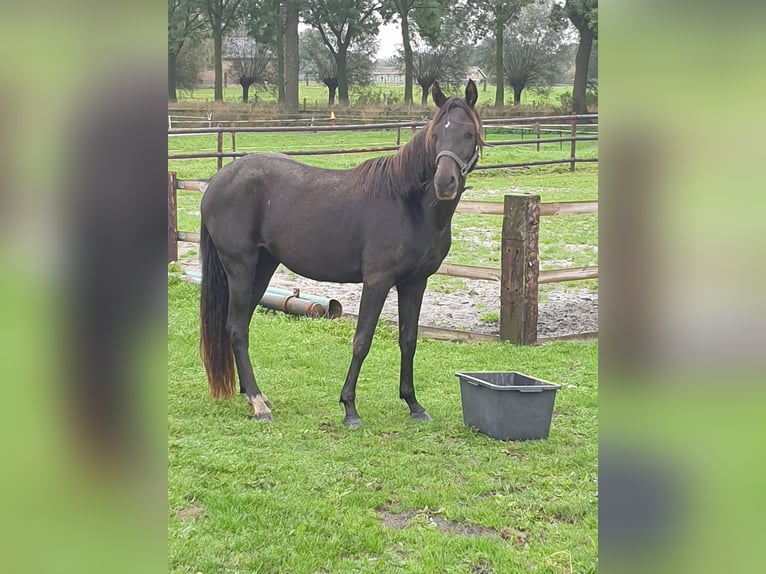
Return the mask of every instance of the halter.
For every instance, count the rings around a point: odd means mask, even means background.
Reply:
[[[461,177],[465,178],[467,174],[474,168],[478,160],[479,149],[478,144],[471,158],[466,163],[456,154],[448,150],[443,150],[438,153],[436,157],[436,165],[438,165],[439,159],[444,156],[449,157],[455,161],[460,169],[460,173]]]
[[[460,174],[462,178],[465,178],[468,173],[473,169],[478,161],[479,151],[479,145],[477,144],[473,154],[469,160],[465,162],[456,154],[448,150],[443,150],[438,153],[435,160],[436,165],[438,166],[439,159],[444,156],[448,157],[456,162],[460,170]],[[450,126],[451,123],[448,112],[444,127],[446,128]]]

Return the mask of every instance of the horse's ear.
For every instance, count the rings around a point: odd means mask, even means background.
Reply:
[[[442,92],[439,85],[438,81],[435,81],[432,88],[432,95],[435,103],[437,107],[441,107],[447,100],[446,96]]]
[[[469,107],[473,108],[478,99],[478,93],[476,85],[472,79],[469,79],[466,87],[465,96],[465,100]]]

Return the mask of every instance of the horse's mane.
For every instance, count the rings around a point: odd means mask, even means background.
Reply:
[[[426,127],[416,132],[409,142],[393,155],[380,157],[367,160],[351,171],[352,180],[355,186],[373,195],[381,194],[408,199],[425,187],[433,177],[436,168],[434,150],[431,144],[432,129],[443,120],[451,108],[462,108],[474,122],[480,151],[484,144],[480,120],[476,111],[467,105],[462,98],[452,97],[440,108]]]

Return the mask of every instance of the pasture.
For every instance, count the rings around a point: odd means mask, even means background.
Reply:
[[[597,343],[551,343],[540,347],[516,347],[505,343],[459,344],[421,339],[415,359],[415,385],[420,400],[435,420],[427,425],[410,420],[406,405],[398,399],[399,350],[395,328],[380,324],[359,380],[357,404],[365,424],[360,430],[345,429],[338,399],[351,355],[354,323],[290,317],[258,308],[250,330],[250,353],[259,385],[273,402],[274,423],[255,423],[247,418],[249,408],[243,398],[219,401],[210,398],[199,353],[199,287],[171,278],[168,287],[168,524],[169,572],[349,573],[353,572],[564,573],[597,571]],[[463,426],[458,382],[453,373],[460,370],[517,370],[561,384],[548,441],[498,442]],[[596,199],[597,165],[581,163],[574,174],[565,166],[475,172],[469,176],[466,198],[500,202],[507,191],[540,193],[543,201]],[[597,228],[595,216],[546,218],[540,234],[542,269],[549,259],[577,266],[597,263]],[[392,145],[395,131],[366,133],[252,134],[237,136],[237,149],[245,151]],[[498,266],[500,218],[458,214],[453,225],[455,240],[447,262]],[[483,163],[566,157],[568,150],[557,143],[545,145],[539,153],[532,147],[486,148]],[[199,230],[199,193],[178,190],[179,229]],[[170,161],[180,179],[209,178],[215,171],[215,160]],[[375,153],[301,158],[308,163],[330,167],[351,167]],[[215,149],[215,136],[169,139],[170,152]],[[459,278],[431,277],[429,288],[458,288]],[[577,157],[597,154],[596,144],[581,144]],[[516,137],[490,130],[489,139]]]
[[[374,84],[367,86],[351,86],[349,95],[351,106],[383,105],[387,97],[390,104],[402,104],[404,97],[404,85],[388,85]],[[572,86],[555,86],[550,88],[528,89],[522,93],[522,106],[533,108],[556,108],[562,106],[561,95],[571,94]],[[325,85],[317,82],[299,82],[299,103],[302,108],[305,97],[307,108],[326,108],[328,101],[328,91]],[[197,88],[193,90],[178,90],[178,104],[214,102],[213,88]],[[251,86],[249,94],[250,102],[256,104],[277,104],[277,92],[275,87],[261,87]],[[479,84],[478,106],[493,106],[495,99],[495,86],[488,84],[485,91],[483,84]],[[237,84],[229,84],[224,90],[224,102],[231,103],[241,102],[243,89]],[[412,89],[416,107],[419,105],[422,91],[419,85],[415,84]],[[513,93],[511,88],[506,85],[505,100],[507,107],[513,104]],[[455,93],[461,93],[463,86],[458,87],[442,86],[446,92],[451,90]]]
[[[398,399],[398,347],[395,329],[381,325],[360,376],[357,404],[365,422],[360,430],[345,429],[338,397],[350,356],[353,324],[346,321],[308,320],[257,309],[251,327],[251,351],[260,385],[273,402],[274,423],[264,424],[248,420],[245,399],[214,401],[209,396],[198,352],[198,287],[171,278],[168,297],[168,472],[169,516],[168,555],[170,572],[327,573],[364,572],[551,572],[592,572],[597,570],[597,343],[558,343],[537,347],[517,347],[500,343],[471,345],[422,340],[415,358],[415,382],[419,397],[435,421],[426,425],[411,421],[405,404]],[[548,441],[500,442],[463,427],[456,370],[520,370],[561,384]]]

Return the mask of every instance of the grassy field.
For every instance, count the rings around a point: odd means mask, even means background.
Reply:
[[[394,329],[381,325],[359,380],[357,405],[364,421],[363,429],[352,431],[342,427],[342,410],[337,401],[350,356],[353,325],[345,321],[310,320],[257,310],[251,328],[251,352],[258,381],[274,403],[274,423],[261,425],[245,418],[249,408],[241,398],[216,402],[209,398],[198,352],[198,287],[170,279],[168,298],[168,494],[168,559],[170,572],[317,573],[403,572],[442,573],[581,573],[597,571],[597,343],[561,343],[529,348],[500,344],[464,345],[421,340],[414,364],[417,395],[435,421],[422,425],[408,419],[406,406],[398,398],[398,347]],[[560,384],[550,436],[546,441],[498,442],[463,426],[456,370],[520,370]]]
[[[404,98],[404,85],[372,85],[364,87],[351,87],[349,95],[351,105],[383,105],[387,97],[390,104],[402,103]],[[561,94],[571,94],[572,86],[556,86],[548,89],[536,90],[525,90],[522,94],[522,105],[541,108],[561,106]],[[300,82],[299,87],[299,102],[302,107],[305,98],[307,107],[320,108],[326,106],[328,101],[328,92],[324,84]],[[192,91],[178,90],[178,104],[212,102],[214,98],[213,88],[200,88]],[[258,88],[252,87],[249,94],[251,103],[260,104],[272,104],[277,102],[276,88]],[[489,85],[484,89],[483,85],[479,85],[479,98],[478,105],[494,105],[495,97],[495,86]],[[224,102],[242,102],[242,88],[238,85],[230,85],[224,89]],[[415,84],[413,92],[415,103],[419,104],[421,96],[421,88]],[[513,104],[513,91],[506,87],[505,100],[507,105]],[[445,93],[460,92],[465,87],[455,88],[444,86]]]

